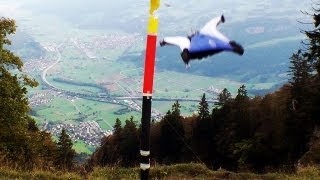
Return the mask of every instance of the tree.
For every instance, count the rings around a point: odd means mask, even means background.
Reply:
[[[320,80],[319,76],[320,68],[320,45],[319,14],[320,10],[316,8],[313,8],[315,12],[312,16],[314,20],[314,30],[304,31],[304,32],[308,38],[304,45],[308,46],[303,50],[299,50],[292,55],[290,71],[291,76],[290,83],[292,87],[291,90],[291,98],[288,104],[291,110],[286,122],[286,135],[287,141],[286,141],[289,153],[288,153],[291,160],[295,161],[303,155],[307,150],[310,139],[317,124],[320,124],[319,118],[320,104]],[[315,5],[319,7],[319,3]]]
[[[302,53],[301,49],[296,53],[294,53],[290,59],[291,59],[290,64],[291,62],[290,70],[291,78],[289,81],[292,86],[292,95],[293,110],[297,108],[299,108],[295,106],[300,106],[301,103],[305,102],[306,98],[309,99],[310,93],[310,86],[313,69],[312,66],[308,60],[308,56],[307,53]]]
[[[28,143],[29,147],[30,160],[33,162],[32,167],[36,167],[42,169],[50,169],[54,167],[55,167],[56,156],[57,150],[57,143],[52,140],[52,137],[50,133],[43,131],[33,131],[28,134],[32,140],[31,139]]]
[[[113,135],[116,141],[120,140],[121,136],[122,130],[121,122],[119,118],[117,118],[114,126],[113,127]]]
[[[70,170],[73,168],[74,164],[74,158],[76,154],[76,153],[72,148],[73,144],[68,134],[67,134],[65,129],[62,129],[61,133],[59,137],[59,140],[57,144],[57,152],[56,163],[57,167],[58,167],[63,170]]]
[[[226,103],[232,99],[231,93],[230,93],[225,87],[218,96],[218,102],[214,104],[221,106],[222,106]]]
[[[316,4],[317,8],[313,8],[314,10],[314,12],[312,16],[314,21],[314,28],[313,30],[305,31],[304,32],[307,36],[309,41],[308,46],[308,52],[307,52],[309,60],[313,64],[315,69],[316,69],[319,75],[320,71],[320,31],[319,27],[320,21],[320,11],[319,4]]]
[[[236,136],[238,139],[247,138],[252,134],[251,130],[252,130],[251,126],[251,122],[250,122],[248,110],[249,104],[249,99],[245,85],[243,85],[238,89],[238,93],[235,99],[235,107],[233,107],[234,111],[233,112],[235,117],[237,117],[236,121],[234,122],[235,124]]]
[[[239,101],[244,101],[249,99],[249,98],[247,94],[246,86],[244,85],[242,85],[238,90],[237,96],[236,96],[235,100],[241,102]]]
[[[314,12],[309,14],[313,19],[314,25],[313,29],[308,31],[304,31],[304,32],[308,38],[308,42],[306,44],[308,45],[307,50],[305,53],[307,54],[308,60],[313,67],[316,71],[316,72],[317,73],[313,72],[312,84],[310,84],[310,88],[312,89],[312,98],[313,96],[311,103],[312,103],[311,114],[312,119],[314,119],[317,125],[320,125],[319,110],[320,112],[320,79],[319,75],[320,71],[320,26],[319,28],[320,22],[320,6],[318,3],[314,3],[313,8]]]
[[[16,164],[24,165],[30,159],[23,155],[24,154],[30,152],[28,142],[33,139],[30,139],[26,136],[28,127],[28,121],[30,118],[28,114],[30,109],[26,95],[28,86],[33,87],[37,86],[37,82],[31,79],[25,74],[22,71],[23,64],[20,58],[13,54],[10,50],[6,49],[7,46],[11,45],[11,41],[8,38],[8,36],[15,33],[16,29],[15,20],[4,18],[0,18],[0,125],[0,153],[4,153],[9,161],[12,161]],[[18,73],[14,74],[12,70],[18,70]]]
[[[177,100],[172,106],[172,115],[175,117],[180,118],[181,116],[181,115],[180,112],[181,114],[180,110],[181,106]]]
[[[139,151],[139,136],[138,132],[137,125],[132,116],[131,116],[129,120],[126,120],[125,125],[123,128],[121,135],[121,139],[120,142],[114,142],[119,144],[119,148],[121,160],[122,165],[127,166],[132,166],[136,165],[138,159]]]
[[[208,104],[206,100],[205,93],[204,93],[199,104],[198,110],[199,118],[198,116],[199,120],[204,120],[210,117],[210,114]]]
[[[181,107],[178,101],[176,101],[172,106],[172,111],[173,112],[169,111],[167,113],[161,121],[160,124],[161,133],[160,138],[160,159],[165,163],[175,163],[180,161],[181,160],[184,148],[185,131],[182,122],[182,117],[180,113],[180,107]]]
[[[110,136],[104,136],[101,141],[101,144],[92,155],[88,162],[88,169],[93,170],[93,167],[96,166],[101,166],[103,167],[109,165],[118,165],[120,158],[119,146],[120,142],[118,141],[114,141],[114,139],[113,135],[108,135]]]
[[[203,94],[203,95],[200,102],[199,101],[198,114],[196,125],[194,132],[193,144],[196,146],[196,150],[201,159],[208,159],[209,154],[209,148],[211,145],[213,140],[212,133],[212,127],[210,114],[208,104],[206,100],[205,94]]]
[[[308,59],[307,53],[303,53],[300,49],[298,52],[293,54],[291,58],[291,64],[290,71],[291,75],[290,84],[292,85],[291,92],[291,103],[289,100],[289,106],[291,110],[290,115],[287,120],[286,128],[287,140],[290,157],[294,159],[298,158],[306,151],[308,139],[310,134],[312,133],[314,124],[311,115],[312,103],[314,96],[312,92],[313,90],[310,85],[312,84],[312,72],[313,70],[312,65]]]

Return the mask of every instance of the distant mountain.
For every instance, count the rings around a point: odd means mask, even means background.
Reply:
[[[11,39],[12,43],[12,45],[8,48],[10,49],[14,52],[20,57],[23,59],[21,60],[32,59],[36,59],[42,57],[45,53],[45,51],[39,43],[34,40],[32,36],[31,37],[28,33],[21,31],[17,31],[16,34],[12,35]]]

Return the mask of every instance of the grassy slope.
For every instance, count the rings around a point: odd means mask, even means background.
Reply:
[[[182,164],[167,166],[161,166],[151,169],[150,175],[151,179],[237,179],[241,180],[248,179],[275,179],[279,180],[288,179],[298,180],[305,179],[319,179],[320,175],[320,169],[313,167],[299,169],[296,174],[271,173],[260,175],[252,173],[236,173],[223,170],[213,171],[210,170],[205,166],[201,164],[192,164]],[[134,169],[110,168],[103,168],[99,169],[96,169],[90,177],[94,179],[140,179],[139,174],[140,170],[138,168]]]
[[[77,179],[82,179],[79,175],[72,173],[54,172],[56,173],[51,172],[39,171],[31,171],[33,172],[25,171],[19,171],[13,170],[6,168],[0,167],[0,179],[53,179],[68,179],[72,180]]]
[[[80,140],[76,140],[78,141],[75,141],[73,145],[73,149],[78,153],[83,153],[90,154],[92,153],[89,148],[90,146],[86,144],[82,141]]]
[[[236,173],[223,170],[213,171],[210,170],[201,164],[182,164],[167,166],[163,166],[153,167],[150,172],[150,179],[269,179],[274,179],[278,180],[289,179],[295,180],[308,179],[319,179],[320,175],[320,169],[315,167],[311,167],[299,169],[297,171],[295,174],[271,173],[261,175],[250,173]],[[82,179],[79,175],[68,173],[64,174],[60,173],[54,173],[38,171],[30,172],[24,172],[9,170],[5,168],[0,168],[0,179]],[[93,173],[90,174],[86,177],[89,179],[140,179],[139,170],[138,168],[129,168],[129,169],[113,167],[106,168],[96,168]]]

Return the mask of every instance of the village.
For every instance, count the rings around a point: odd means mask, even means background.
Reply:
[[[44,125],[45,130],[50,132],[54,135],[58,137],[63,129],[65,129],[73,141],[77,141],[80,140],[84,142],[85,144],[96,147],[101,144],[100,143],[102,137],[112,134],[112,130],[108,130],[106,131],[101,129],[98,123],[94,121],[88,121],[84,122],[80,122],[78,125],[72,124],[62,124],[64,123],[58,124],[48,124],[48,123]]]

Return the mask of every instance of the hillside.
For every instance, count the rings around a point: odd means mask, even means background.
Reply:
[[[320,169],[316,167],[312,167],[302,168],[298,169],[295,173],[289,173],[277,172],[264,174],[244,173],[237,173],[229,171],[224,170],[220,170],[214,171],[207,169],[204,165],[191,163],[192,164],[180,164],[168,166],[160,166],[152,167],[150,174],[150,179],[218,179],[231,179],[235,180],[252,179],[271,180],[269,179],[278,180],[294,180],[311,179],[315,179],[319,178],[320,173]],[[124,168],[110,167],[108,168],[99,168],[95,169],[92,173],[85,175],[80,175],[76,173],[66,173],[60,172],[56,173],[41,171],[36,171],[28,172],[9,170],[5,168],[0,168],[0,179],[59,179],[63,180],[64,179],[68,180],[73,179],[118,179],[140,179],[139,170],[138,168]]]

